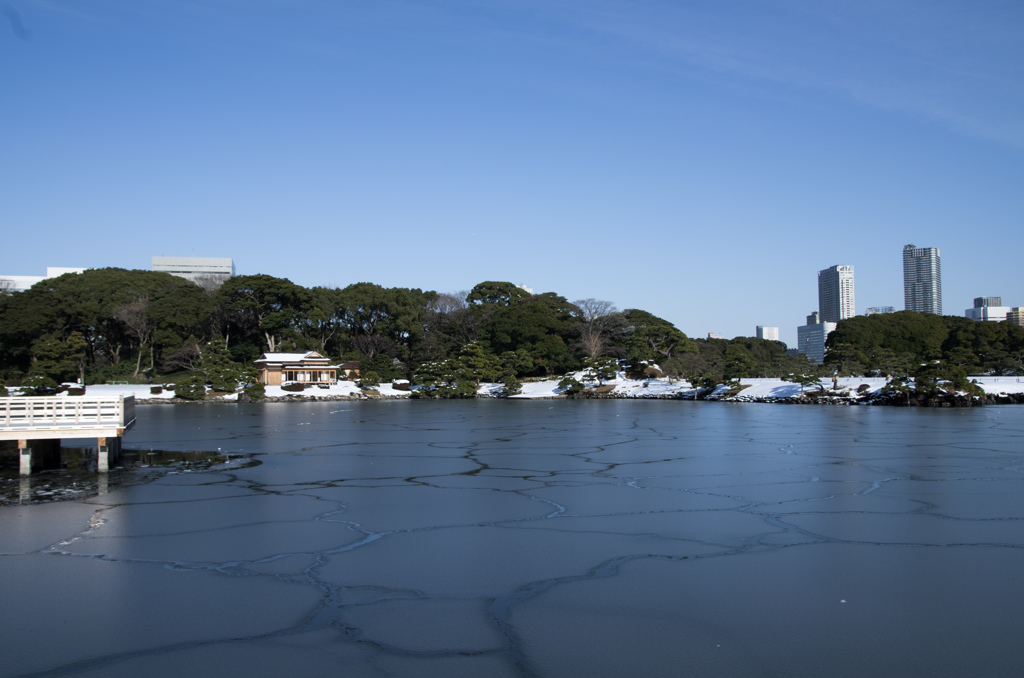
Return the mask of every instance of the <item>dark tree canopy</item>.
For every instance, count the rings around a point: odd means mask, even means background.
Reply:
[[[612,303],[590,298],[573,303],[553,292],[531,294],[509,282],[485,281],[468,291],[442,293],[358,282],[343,288],[305,288],[286,279],[260,274],[229,278],[212,297],[190,281],[164,273],[109,268],[50,278],[21,293],[0,295],[0,379],[65,380],[143,379],[154,375],[184,372],[210,382],[210,374],[240,375],[262,351],[316,351],[337,361],[358,360],[378,376],[443,373],[436,381],[455,394],[471,393],[474,381],[560,374],[601,364],[605,375],[616,358],[657,363],[666,373],[702,384],[734,378],[821,374],[804,356],[791,357],[781,342],[750,338],[692,340],[668,321],[638,308],[619,312]],[[1008,324],[903,312],[843,319],[828,339],[825,370],[830,374],[920,375],[922,383],[966,383],[968,375],[1024,373],[1024,327]]]
[[[232,328],[244,335],[262,334],[267,351],[276,351],[281,338],[295,328],[298,316],[307,309],[311,300],[310,292],[286,279],[262,274],[231,277],[221,285],[214,298],[217,307],[221,311],[225,326],[225,336],[230,336]]]
[[[895,313],[856,317],[842,320],[826,341],[826,362],[834,364],[842,361],[842,354],[860,353],[852,357],[867,371],[885,374],[913,374],[923,366],[937,361],[961,368],[970,368],[974,372],[1005,374],[1020,370],[1024,365],[1024,327],[1005,322],[979,322],[965,318],[904,311]]]
[[[628,325],[625,342],[628,349],[627,359],[635,362],[644,361],[667,361],[683,353],[698,353],[697,347],[686,335],[669,322],[646,311],[635,309],[628,309],[623,314]]]

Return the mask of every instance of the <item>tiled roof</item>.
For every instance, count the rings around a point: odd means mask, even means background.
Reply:
[[[321,356],[314,351],[303,353],[264,353],[262,357],[254,362],[271,362],[275,363],[282,362],[300,362],[304,360],[325,361],[330,360]]]

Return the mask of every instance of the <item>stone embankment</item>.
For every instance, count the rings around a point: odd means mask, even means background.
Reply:
[[[240,394],[235,398],[225,398],[214,396],[208,396],[202,399],[192,400],[177,398],[149,399],[137,399],[136,404],[197,404],[220,403],[253,402],[316,402],[386,400],[408,399],[409,395],[384,395],[376,392],[370,393],[363,391],[363,392],[341,395],[308,395],[292,394],[284,396],[268,396],[257,400],[245,394]]]
[[[585,390],[557,397],[572,399],[648,399],[671,400],[695,400],[736,403],[794,404],[811,405],[831,405],[835,406],[866,405],[904,407],[970,407],[1000,404],[1024,404],[1024,393],[1005,393],[974,396],[963,394],[938,393],[932,394],[916,393],[891,395],[872,392],[859,394],[850,390],[830,391],[808,391],[797,396],[779,397],[768,396],[760,397],[743,395],[741,388],[722,392],[711,389],[704,389],[696,392],[649,395],[634,395],[604,390],[583,389]]]
[[[928,394],[923,393],[889,394],[873,391],[859,393],[850,389],[830,390],[809,390],[798,395],[781,397],[744,395],[742,387],[727,390],[710,388],[694,391],[653,394],[648,393],[638,394],[618,391],[611,384],[601,387],[541,396],[533,396],[529,399],[613,399],[648,400],[695,400],[736,403],[756,403],[846,406],[851,405],[867,405],[905,407],[970,407],[1000,404],[1024,404],[1024,393],[1007,393],[976,395],[940,393]],[[408,394],[383,394],[373,389],[363,389],[357,392],[341,395],[292,394],[262,398],[258,402],[316,402],[389,400],[410,398]],[[138,404],[192,404],[250,402],[256,401],[245,394],[240,394],[235,398],[226,399],[212,395],[200,400],[168,399],[137,399]],[[507,397],[496,393],[480,393],[478,398],[502,398]]]

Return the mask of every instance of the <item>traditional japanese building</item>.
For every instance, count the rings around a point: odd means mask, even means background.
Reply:
[[[360,361],[348,361],[340,366],[339,371],[342,376],[349,379],[357,379],[360,377],[361,363]]]
[[[280,385],[285,382],[294,382],[314,384],[332,384],[337,382],[339,366],[330,364],[330,360],[317,352],[312,351],[305,353],[264,353],[262,357],[255,362],[262,383],[266,385]]]

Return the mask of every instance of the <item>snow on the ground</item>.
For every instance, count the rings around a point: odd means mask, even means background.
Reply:
[[[86,386],[86,396],[99,397],[109,397],[134,396],[137,400],[146,399],[154,400],[161,399],[172,399],[174,395],[174,387],[166,388],[159,394],[151,394],[149,385],[121,385],[99,384],[91,384]],[[57,397],[69,397],[67,392],[62,392]],[[156,386],[161,384],[153,384]]]
[[[174,385],[164,386],[163,392],[159,394],[151,394],[150,385],[124,385],[96,384],[86,386],[86,396],[107,397],[134,396],[138,400],[162,400],[174,398]],[[359,395],[362,390],[355,382],[343,381],[323,389],[312,386],[301,392],[286,392],[279,386],[265,386],[265,393],[267,397],[297,396],[302,397],[348,396]],[[374,389],[383,397],[407,397],[409,393],[394,388],[393,383],[382,384]],[[238,393],[234,393],[217,398],[224,401],[236,400]],[[57,395],[59,397],[69,397],[66,392]]]
[[[603,382],[615,387],[611,394],[620,397],[648,398],[670,396],[693,398],[696,391],[688,382],[675,379],[657,379],[629,380],[620,371],[615,379]],[[800,385],[771,378],[747,378],[740,381],[745,387],[739,395],[752,399],[797,397],[801,392]],[[149,385],[96,385],[87,385],[86,395],[103,397],[134,396],[139,400],[161,400],[174,398],[173,385],[166,387],[161,394],[151,394]],[[302,397],[357,396],[363,391],[355,382],[343,381],[324,389],[312,387],[302,392],[288,392],[277,386],[266,386],[266,396],[271,397],[296,396]],[[989,394],[1024,393],[1024,377],[971,377]],[[511,397],[521,399],[558,397],[563,391],[558,387],[561,377],[546,380],[524,382],[521,393]],[[843,377],[838,380],[840,390],[849,390],[853,395],[863,383],[869,386],[868,392],[878,392],[885,384],[887,379],[875,377]],[[409,391],[395,389],[393,384],[387,382],[374,389],[383,397],[409,397]],[[500,384],[481,384],[479,391],[480,395],[497,395],[505,388]],[[827,389],[832,388],[832,378],[823,378],[820,383]],[[222,400],[235,400],[237,393],[222,397]],[[582,372],[572,375],[582,381]],[[598,384],[592,382],[585,385],[590,389]],[[719,387],[718,392],[727,391],[727,387]],[[817,387],[805,387],[805,393]],[[68,397],[65,392],[57,397]]]
[[[618,372],[615,379],[605,381],[601,384],[615,386],[611,394],[621,397],[630,397],[647,398],[680,394],[692,397],[696,391],[688,382],[676,379],[654,379],[628,380],[622,372]],[[528,398],[549,398],[561,395],[563,391],[558,387],[561,377],[540,381],[523,382],[521,393],[510,397],[523,399]],[[504,387],[499,384],[483,384],[480,390],[481,394],[497,393]],[[582,372],[571,375],[583,383]],[[596,382],[584,383],[589,388],[597,386]]]
[[[635,380],[628,379],[620,372],[615,379],[604,383],[616,386],[612,394],[618,396],[648,398],[663,396],[694,397],[696,390],[687,382],[668,378]],[[779,398],[798,397],[801,393],[800,385],[773,378],[744,378],[739,381],[745,388],[740,392],[741,396],[757,399],[762,398]],[[1024,392],[1024,377],[973,377],[986,392],[991,394]],[[562,391],[557,387],[561,378],[524,383],[522,392],[512,398],[548,398],[558,396]],[[839,390],[847,390],[854,394],[861,385],[868,384],[867,393],[877,392],[885,386],[887,379],[878,377],[843,377],[838,379]],[[484,394],[498,392],[502,385],[482,385],[480,392]],[[827,389],[832,389],[832,378],[824,378],[819,382]],[[724,393],[729,388],[721,385],[715,392]],[[817,388],[809,385],[804,391],[813,391]],[[587,387],[593,387],[597,383],[589,383]],[[581,379],[581,374],[575,374],[576,379]]]
[[[1009,393],[1024,393],[1024,377],[974,377],[972,380],[976,379],[979,385],[989,394]]]
[[[266,397],[277,397],[290,396],[309,397],[314,396],[318,397],[357,396],[361,394],[363,390],[354,381],[341,381],[324,388],[315,386],[307,387],[303,392],[292,392],[286,391],[280,386],[265,386],[265,393]],[[383,383],[376,387],[372,387],[380,396],[389,397],[408,397],[410,392],[395,389],[393,383]]]

